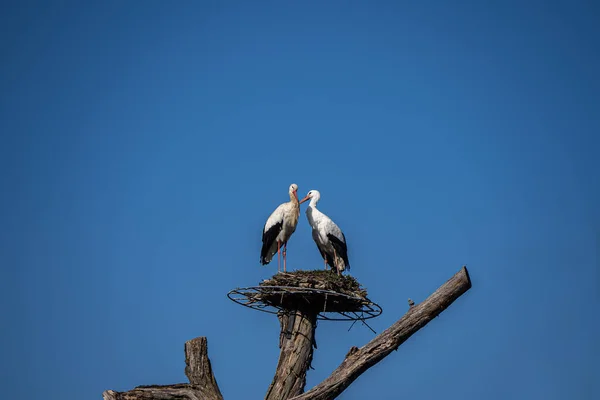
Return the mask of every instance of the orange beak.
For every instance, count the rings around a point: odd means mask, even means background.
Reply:
[[[301,204],[306,201],[310,199],[310,198],[308,195],[305,197],[300,201],[299,200],[299,204]]]

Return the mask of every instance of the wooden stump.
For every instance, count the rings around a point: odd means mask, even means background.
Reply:
[[[207,341],[206,337],[199,337],[186,342],[184,347],[186,364],[185,373],[191,383],[187,384],[159,385],[149,385],[139,386],[134,389],[127,392],[118,392],[111,390],[103,391],[103,400],[153,400],[158,399],[167,400],[171,399],[206,400],[224,400],[220,391],[213,373],[207,350]]]

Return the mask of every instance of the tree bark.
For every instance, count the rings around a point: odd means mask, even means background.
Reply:
[[[197,400],[216,399],[209,394],[207,394],[199,387],[188,384],[175,384],[173,385],[140,386],[128,392],[117,392],[110,390],[104,391],[103,396],[103,400],[190,400]]]
[[[313,355],[313,346],[316,347],[315,339],[316,319],[317,315],[312,313],[299,310],[280,312],[278,316],[281,325],[280,342],[280,355],[275,375],[264,400],[284,400],[303,393],[306,382],[306,373],[311,363]]]
[[[466,267],[463,268],[422,303],[410,307],[408,312],[399,320],[386,330],[360,349],[352,347],[339,367],[325,380],[304,394],[295,397],[291,400],[331,400],[336,398],[355,380],[368,369],[383,359],[415,333],[443,311],[459,297],[471,288],[471,282]]]
[[[211,364],[207,352],[207,341],[206,337],[199,337],[186,342],[184,346],[186,367],[185,368],[185,373],[191,385],[201,386],[206,391],[213,393],[215,398],[222,399],[222,396],[212,370]]]
[[[185,372],[191,384],[160,385],[140,386],[128,392],[117,392],[112,390],[108,390],[103,393],[103,400],[148,400],[159,399],[163,400],[178,399],[201,400],[223,400],[222,396],[213,373],[207,350],[207,339],[204,337],[199,337],[185,342],[185,357],[186,363]]]

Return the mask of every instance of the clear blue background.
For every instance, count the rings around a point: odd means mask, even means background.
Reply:
[[[276,264],[260,267],[261,228],[271,211],[287,199],[288,185],[298,183],[302,197],[310,188],[322,191],[320,206],[347,234],[352,271],[385,312],[370,324],[380,333],[406,311],[408,297],[421,301],[467,263],[474,288],[394,353],[354,382],[340,399],[585,399],[600,398],[600,276],[598,272],[600,152],[600,6],[591,1],[218,2],[106,1],[93,3],[57,1],[3,5],[0,22],[1,237],[2,393],[8,399],[100,399],[103,389],[128,390],[137,385],[185,382],[183,343],[197,336],[207,336],[216,378],[226,399],[263,398],[277,363],[278,323],[274,316],[249,310],[226,299],[229,289],[254,285],[276,272]],[[323,322],[317,330],[318,346],[306,388],[316,385],[339,364],[350,347],[363,345],[375,336],[364,326]],[[302,219],[287,248],[290,268],[322,268],[302,209]]]

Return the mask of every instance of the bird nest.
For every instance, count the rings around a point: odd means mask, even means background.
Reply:
[[[343,293],[351,296],[363,298],[367,298],[367,292],[354,277],[347,275],[338,275],[330,270],[298,270],[291,272],[282,272],[275,275],[270,279],[265,280],[259,284],[263,287],[276,286],[281,286],[327,290]]]
[[[271,278],[263,281],[256,287],[236,289],[227,294],[230,299],[240,304],[263,311],[275,313],[281,310],[301,310],[308,313],[316,314],[319,319],[344,320],[351,320],[372,318],[382,313],[381,308],[367,298],[367,292],[353,276],[340,276],[329,270],[318,270],[310,271],[298,270],[293,272],[279,273]]]

